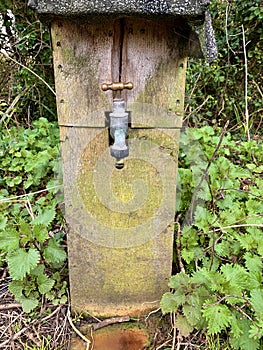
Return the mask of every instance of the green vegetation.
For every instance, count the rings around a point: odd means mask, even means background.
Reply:
[[[191,59],[188,66],[187,75],[186,119],[189,126],[199,127],[202,125],[223,126],[229,119],[231,130],[251,137],[259,132],[262,126],[263,106],[263,70],[263,33],[262,29],[263,11],[261,0],[246,1],[240,0],[212,0],[210,6],[218,47],[219,55],[218,59],[209,65],[204,62]]]
[[[187,337],[194,330],[207,330],[205,337],[213,336],[214,341],[221,338],[233,349],[260,349],[263,344],[263,279],[262,275],[263,265],[263,223],[262,219],[263,211],[263,141],[237,141],[230,133],[220,136],[211,126],[205,126],[199,129],[188,129],[182,136],[179,174],[181,179],[181,201],[179,207],[181,225],[178,224],[177,245],[177,260],[179,272],[171,277],[169,284],[172,291],[164,294],[161,302],[162,312],[174,312],[176,326],[181,335]]]
[[[208,66],[203,60],[190,59],[188,67],[185,124],[189,128],[182,134],[179,161],[180,181],[176,233],[175,260],[176,270],[169,283],[171,291],[163,296],[161,304],[164,313],[173,312],[178,338],[204,349],[262,349],[263,327],[263,297],[262,276],[263,236],[262,232],[263,198],[263,156],[262,133],[263,98],[262,83],[263,32],[262,28],[263,10],[261,0],[246,2],[242,0],[213,0],[210,7],[219,49],[219,59]],[[56,119],[56,112],[49,32],[26,7],[23,1],[4,0],[0,5],[0,29],[5,28],[0,37],[0,83],[1,87],[0,108],[0,270],[8,272],[12,280],[9,284],[9,289],[26,312],[32,316],[39,306],[47,301],[51,304],[65,303],[67,283],[65,224],[63,220],[59,154],[59,134]],[[227,131],[223,128],[229,120]],[[35,348],[34,344],[27,349]]]
[[[63,220],[58,205],[63,199],[58,190],[61,186],[59,179],[53,178],[59,163],[59,141],[57,124],[50,122],[42,117],[32,123],[32,129],[28,129],[21,126],[2,130],[0,138],[0,161],[1,165],[0,194],[0,247],[1,257],[0,266],[7,264],[12,281],[9,285],[9,289],[15,296],[16,300],[22,303],[23,310],[28,312],[39,305],[40,295],[44,296],[53,303],[66,302],[66,282],[61,279],[62,273],[66,259],[66,252],[59,246],[64,237]]]

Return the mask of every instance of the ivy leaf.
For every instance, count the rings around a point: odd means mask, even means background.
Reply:
[[[41,243],[45,242],[48,238],[49,237],[47,227],[43,224],[35,224],[33,227],[33,233],[38,242]]]
[[[35,267],[36,267],[39,261],[40,257],[39,252],[34,248],[30,248],[27,252],[26,249],[21,248],[7,255],[7,259],[9,270],[10,275],[13,280],[19,280],[23,279],[26,275],[28,273]]]
[[[203,310],[203,315],[207,321],[208,323],[208,334],[217,334],[219,333],[227,327],[231,322],[231,313],[227,306],[223,305],[213,305],[209,306],[206,306]]]
[[[11,228],[4,231],[0,232],[0,249],[7,251],[11,251],[19,247],[19,235],[17,231],[13,228]]]
[[[67,256],[65,252],[61,247],[55,238],[51,238],[48,242],[48,244],[44,249],[44,256],[47,262],[51,264],[61,263],[61,262],[65,261]]]
[[[45,274],[42,274],[37,277],[37,282],[39,291],[41,294],[45,294],[49,292],[52,288],[54,285],[55,281],[50,278]]]

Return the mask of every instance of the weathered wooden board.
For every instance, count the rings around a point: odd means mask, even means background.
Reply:
[[[68,244],[71,302],[73,311],[88,312],[103,316],[118,315],[139,315],[155,307],[164,292],[168,289],[167,283],[171,273],[173,246],[173,226],[176,198],[176,182],[178,146],[183,107],[186,61],[181,43],[174,30],[176,23],[172,21],[158,23],[142,20],[125,19],[101,25],[79,25],[60,20],[52,23],[52,34],[59,123],[60,124],[66,216],[69,225]],[[125,92],[124,97],[131,112],[131,128],[129,132],[129,143],[130,153],[122,170],[116,170],[114,161],[109,152],[109,134],[105,122],[105,111],[109,111],[112,100],[112,92],[103,93],[99,88],[103,82],[109,83],[119,78],[134,83],[134,90]]]
[[[74,310],[92,312],[99,315],[138,315],[155,306],[163,292],[167,290],[167,283],[171,272],[173,231],[173,223],[175,208],[175,200],[176,172],[179,130],[157,129],[149,130],[139,129],[130,131],[130,155],[121,171],[115,168],[113,158],[109,155],[107,129],[70,128],[62,128],[61,133],[63,144],[63,170],[65,198],[67,218],[70,228],[68,240],[71,298],[71,303]]]
[[[157,21],[125,19],[124,24],[119,21],[105,23],[105,27],[101,25],[80,25],[63,20],[58,20],[52,23],[52,38],[54,53],[54,65],[57,96],[58,114],[60,125],[73,125],[95,127],[105,127],[105,111],[111,110],[112,100],[112,91],[104,92],[99,88],[103,82],[110,83],[119,78],[119,64],[122,66],[120,78],[124,81],[132,81],[135,89],[122,93],[132,114],[131,127],[181,127],[183,114],[186,59],[184,54],[182,38],[176,34],[176,21]],[[120,49],[122,49],[121,61],[119,63]]]

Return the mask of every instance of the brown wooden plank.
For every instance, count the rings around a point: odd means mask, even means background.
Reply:
[[[181,57],[180,40],[174,32],[174,22],[153,22],[142,20],[124,19],[102,25],[80,25],[59,20],[52,23],[52,34],[59,124],[60,124],[66,216],[69,227],[68,246],[72,311],[85,311],[106,316],[144,313],[155,306],[155,302],[168,289],[167,282],[171,273],[173,246],[173,222],[175,213],[177,160],[179,136],[183,107],[186,59]],[[110,156],[108,129],[105,125],[105,111],[110,110],[113,97],[112,92],[103,93],[99,87],[103,82],[110,83],[117,78],[134,82],[134,89],[121,94],[126,98],[131,115],[131,127],[129,134],[130,153],[122,170],[115,169],[115,160]]]

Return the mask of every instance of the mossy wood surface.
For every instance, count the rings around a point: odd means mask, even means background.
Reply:
[[[157,306],[162,294],[167,290],[167,283],[171,273],[173,246],[177,160],[179,136],[183,113],[186,60],[184,56],[184,44],[175,34],[176,23],[172,21],[162,21],[157,25],[151,21],[126,19],[121,21],[110,22],[105,25],[80,25],[60,20],[52,22],[52,33],[58,112],[61,135],[66,216],[69,225],[68,244],[71,302],[73,311],[87,312],[101,316],[142,314]],[[130,154],[122,170],[116,170],[114,160],[109,153],[109,134],[105,122],[105,112],[111,110],[113,92],[101,92],[100,85],[118,80],[134,82],[134,90],[123,93],[130,112],[131,124],[129,139]]]

